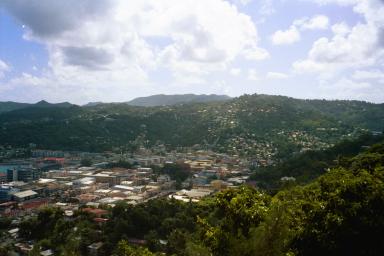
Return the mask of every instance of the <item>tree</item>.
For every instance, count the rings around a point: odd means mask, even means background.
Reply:
[[[114,254],[112,255],[117,256],[152,256],[155,254],[151,253],[148,249],[142,247],[138,247],[132,246],[125,240],[121,240],[118,244]]]
[[[92,160],[89,158],[85,158],[81,159],[80,165],[83,166],[88,167],[92,165]]]
[[[200,235],[204,245],[210,249],[214,255],[232,255],[236,251],[236,255],[247,255],[244,250],[233,250],[235,248],[240,249],[238,245],[249,237],[251,228],[256,227],[265,218],[268,213],[268,209],[270,201],[270,197],[267,195],[250,187],[242,186],[238,189],[232,189],[221,192],[215,196],[215,210],[212,215],[207,218],[198,218],[199,229]]]

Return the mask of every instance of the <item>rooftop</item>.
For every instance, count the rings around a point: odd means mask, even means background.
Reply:
[[[34,191],[30,190],[28,190],[19,192],[13,194],[14,196],[19,198],[23,198],[36,195],[38,194]]]

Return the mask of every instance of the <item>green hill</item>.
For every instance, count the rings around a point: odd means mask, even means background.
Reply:
[[[223,95],[214,95],[216,94],[206,95],[185,94],[183,95],[168,95],[160,94],[158,95],[154,95],[146,97],[142,97],[136,98],[126,103],[129,104],[127,105],[148,107],[161,106],[192,103],[205,103],[210,102],[225,101],[231,99],[229,96]]]
[[[353,101],[335,101],[301,100],[279,96],[255,95],[246,95],[226,101],[203,103],[195,103],[171,106],[143,107],[132,106],[122,103],[103,104],[89,107],[81,107],[74,105],[59,106],[53,105],[48,108],[30,107],[0,114],[0,141],[4,144],[21,146],[33,143],[42,148],[93,151],[102,151],[117,148],[124,151],[130,151],[140,146],[149,147],[162,144],[169,148],[184,147],[192,147],[236,154],[256,159],[281,159],[301,151],[328,148],[345,138],[353,138],[367,131],[382,131],[384,126],[384,105]]]
[[[0,102],[0,113],[7,112],[23,108],[27,107],[31,104],[25,103],[20,103],[8,101],[6,102]]]

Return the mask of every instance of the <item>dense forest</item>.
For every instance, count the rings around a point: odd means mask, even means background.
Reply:
[[[37,217],[32,217],[19,224],[20,235],[27,240],[35,241],[35,246],[30,255],[39,255],[40,251],[53,248],[56,255],[88,255],[87,246],[94,242],[103,242],[101,255],[221,255],[359,255],[381,255],[384,250],[384,161],[384,143],[371,145],[358,155],[346,157],[317,179],[305,185],[293,185],[282,188],[278,193],[271,194],[266,191],[245,186],[220,192],[197,203],[186,203],[170,199],[158,199],[134,206],[122,202],[117,204],[114,208],[104,207],[107,211],[103,217],[108,221],[101,223],[95,222],[95,216],[79,209],[73,218],[67,219],[59,208],[46,208],[41,210]],[[13,224],[5,219],[1,219],[1,229],[11,228]],[[7,248],[2,248],[0,255],[7,255]],[[141,246],[134,245],[141,241]]]
[[[292,183],[301,184],[307,183],[327,172],[328,169],[339,165],[343,165],[348,158],[362,152],[365,148],[375,144],[384,142],[384,136],[381,135],[364,134],[355,139],[346,139],[329,148],[322,150],[307,151],[303,153],[295,155],[276,165],[256,167],[250,167],[253,169],[253,173],[250,179],[256,181],[258,187],[265,189],[271,192],[278,190],[282,187]],[[287,180],[285,182],[283,177]]]
[[[99,104],[82,107],[65,103],[51,105],[44,102],[0,114],[0,140],[2,144],[23,147],[33,144],[39,148],[99,152],[107,150],[132,151],[139,146],[151,147],[164,144],[168,149],[179,147],[194,147],[251,157],[255,157],[262,152],[269,157],[282,159],[304,150],[329,148],[344,138],[356,137],[363,132],[369,131],[382,132],[384,125],[384,105],[353,101],[302,100],[279,96],[255,95],[245,95],[228,101],[217,102],[182,104],[173,106],[141,107],[130,106],[126,104]]]

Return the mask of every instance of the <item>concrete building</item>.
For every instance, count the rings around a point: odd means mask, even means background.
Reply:
[[[12,194],[17,192],[20,190],[14,187],[7,184],[2,184],[4,185],[0,185],[0,202],[3,202],[11,200]]]
[[[17,192],[12,195],[15,201],[24,201],[32,199],[37,197],[38,193],[32,190],[27,190],[25,191]]]
[[[17,181],[29,182],[32,181],[39,179],[41,175],[41,171],[39,169],[28,167],[15,167],[15,168],[7,170],[7,180],[8,182]]]
[[[97,242],[99,243],[94,243],[90,245],[86,248],[88,248],[89,255],[95,256],[99,255],[101,248],[103,245],[103,243],[101,242]]]
[[[7,181],[7,174],[5,173],[0,173],[0,185],[2,183],[6,183]]]

